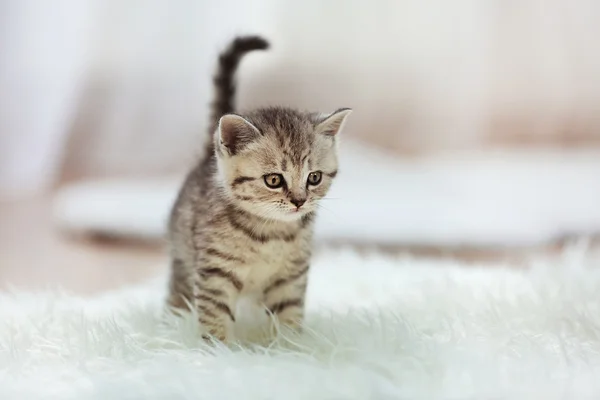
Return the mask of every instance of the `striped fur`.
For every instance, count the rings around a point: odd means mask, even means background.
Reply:
[[[219,67],[215,80],[216,99],[213,103],[211,137],[206,156],[188,175],[173,206],[169,223],[169,239],[172,257],[172,270],[169,305],[175,309],[186,309],[188,303],[195,307],[201,323],[209,335],[221,341],[231,341],[237,300],[241,295],[252,294],[260,300],[261,304],[283,324],[297,328],[303,317],[304,298],[308,281],[314,218],[320,199],[326,195],[338,169],[336,138],[350,110],[342,109],[328,116],[277,107],[260,109],[241,114],[234,114],[234,73],[243,55],[249,51],[268,48],[267,42],[258,37],[236,38],[219,59]],[[280,174],[282,185],[276,188],[267,187],[264,177],[270,174]],[[307,176],[314,171],[322,171],[322,180],[316,185],[308,185]]]

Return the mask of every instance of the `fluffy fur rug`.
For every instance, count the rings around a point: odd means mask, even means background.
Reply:
[[[498,266],[487,267],[404,257],[387,258],[380,255],[360,256],[350,251],[320,253],[311,277],[306,331],[300,335],[285,334],[271,346],[246,345],[208,348],[200,344],[193,320],[166,318],[161,311],[165,280],[161,277],[145,284],[86,299],[59,293],[4,293],[0,298],[0,399],[304,399],[475,398],[591,398],[600,396],[600,268],[576,252],[553,261],[533,263],[529,270]],[[242,322],[240,330],[247,332],[249,326]]]

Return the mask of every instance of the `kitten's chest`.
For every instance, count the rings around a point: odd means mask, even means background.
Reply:
[[[248,271],[245,281],[245,291],[252,292],[262,289],[265,285],[273,280],[273,277],[285,271],[290,266],[291,262],[299,257],[301,252],[301,244],[297,242],[289,243],[278,241],[266,243],[254,249],[254,254],[250,262],[246,267]]]

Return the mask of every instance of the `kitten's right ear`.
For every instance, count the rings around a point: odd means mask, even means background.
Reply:
[[[247,145],[256,139],[260,132],[254,125],[242,117],[234,114],[226,114],[220,118],[218,126],[218,134],[219,144],[225,148],[230,155],[234,155]]]
[[[323,120],[316,126],[316,132],[328,136],[336,136],[342,129],[344,125],[345,121],[347,117],[353,111],[348,108],[343,108],[339,109],[328,116]]]

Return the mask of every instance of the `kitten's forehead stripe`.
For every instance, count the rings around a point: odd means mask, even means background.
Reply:
[[[301,154],[312,147],[314,138],[312,122],[312,118],[310,114],[282,108],[273,107],[255,111],[248,114],[247,117],[266,137],[271,137],[278,144],[280,149],[283,149],[284,154],[288,154],[294,163],[299,162],[302,157]]]
[[[278,165],[276,161],[271,157],[266,157],[268,156],[261,158],[261,162],[264,166],[266,168],[270,170],[275,171],[278,167]]]

